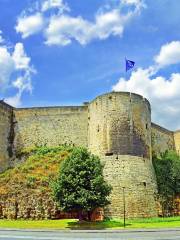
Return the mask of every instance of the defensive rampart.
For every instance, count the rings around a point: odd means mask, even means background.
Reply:
[[[98,155],[104,164],[104,175],[108,182],[112,185],[113,189],[110,199],[112,204],[106,209],[106,215],[114,217],[123,217],[123,190],[125,194],[126,208],[126,215],[129,217],[149,217],[157,215],[155,196],[157,190],[156,185],[156,180],[152,163],[152,153],[158,155],[166,150],[175,150],[180,153],[180,131],[173,132],[159,126],[151,122],[151,108],[148,100],[137,94],[125,92],[111,92],[100,96],[83,106],[65,107],[45,107],[25,108],[15,109],[1,101],[0,104],[0,172],[15,165],[19,160],[17,156],[23,149],[40,145],[55,146],[63,144],[69,144],[87,147],[93,153]]]
[[[152,123],[151,131],[152,141],[152,150],[154,154],[158,156],[161,153],[165,152],[167,150],[175,150],[175,149],[174,133],[173,132],[166,129],[156,124]]]
[[[15,132],[15,136],[14,143],[16,151],[20,151],[24,148],[38,146],[38,145],[57,146],[63,144],[74,144],[74,145],[87,147],[87,123],[88,113],[87,106],[80,106],[78,107],[52,107],[38,108],[16,109],[14,112]]]

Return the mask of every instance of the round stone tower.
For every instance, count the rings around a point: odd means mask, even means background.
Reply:
[[[111,205],[106,210],[106,215],[114,217],[122,217],[124,204],[123,189],[125,194],[126,216],[129,217],[148,217],[157,215],[155,202],[156,182],[151,159],[151,110],[149,102],[141,96],[133,93],[123,92],[112,92],[98,97],[89,104],[89,128],[88,137],[89,149],[95,154],[99,155],[105,166],[104,169],[104,176],[113,188],[111,196]]]

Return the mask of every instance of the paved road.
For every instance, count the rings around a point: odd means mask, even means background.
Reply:
[[[0,240],[23,240],[21,239],[30,240],[93,240],[101,240],[105,239],[109,240],[113,240],[117,239],[122,240],[180,240],[180,228],[178,229],[170,229],[148,230],[144,231],[140,230],[122,231],[87,231],[42,231],[20,230],[0,230]]]

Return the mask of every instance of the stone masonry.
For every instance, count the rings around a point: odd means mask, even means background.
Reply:
[[[159,154],[167,150],[175,150],[180,153],[180,131],[173,132],[163,128],[151,122],[151,107],[148,100],[137,94],[126,92],[111,92],[100,96],[83,106],[65,107],[54,107],[14,108],[1,101],[0,104],[0,171],[2,172],[8,168],[15,166],[18,162],[17,154],[25,148],[41,145],[54,146],[65,144],[70,144],[87,147],[93,153],[99,156],[104,165],[104,176],[113,188],[110,198],[112,204],[105,210],[106,216],[115,217],[123,217],[123,188],[125,193],[126,205],[126,213],[127,217],[149,217],[157,215],[155,194],[157,193],[156,180],[152,163],[152,153]]]

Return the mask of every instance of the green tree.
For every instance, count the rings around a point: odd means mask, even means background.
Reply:
[[[111,191],[111,186],[108,185],[104,179],[103,174],[103,167],[100,160],[97,156],[93,155],[84,148],[74,148],[70,155],[61,165],[58,177],[56,181],[52,183],[53,194],[56,200],[59,204],[62,211],[70,212],[71,211],[77,211],[79,215],[79,219],[82,220],[82,213],[88,213],[88,218],[90,221],[90,215],[92,211],[98,207],[104,207],[110,203],[107,198]]]
[[[166,151],[163,153],[158,157],[153,155],[153,163],[156,175],[158,188],[159,199],[161,203],[163,212],[163,216],[169,214],[173,209],[173,201],[175,196],[180,193],[180,158],[175,151]]]

